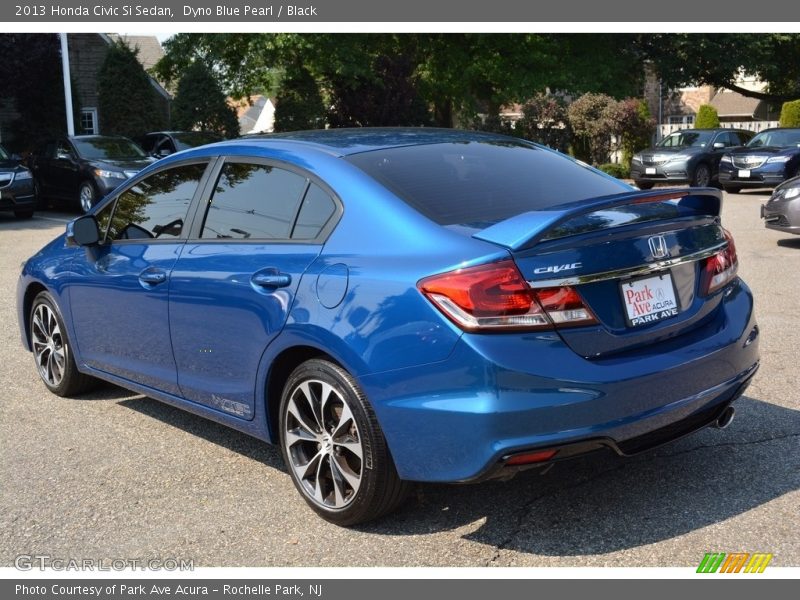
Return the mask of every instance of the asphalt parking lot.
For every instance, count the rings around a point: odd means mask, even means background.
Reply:
[[[741,275],[755,291],[761,335],[762,368],[745,396],[737,402],[737,418],[727,430],[710,429],[649,454],[626,460],[605,455],[558,465],[546,477],[528,472],[511,481],[468,486],[423,485],[400,511],[378,523],[348,530],[325,523],[308,509],[294,489],[276,448],[150,399],[109,386],[79,400],[56,398],[40,383],[31,357],[20,345],[15,308],[16,281],[22,261],[62,230],[66,214],[46,212],[27,222],[0,212],[0,370],[4,395],[0,407],[0,566],[12,566],[18,554],[43,554],[63,558],[135,559],[150,557],[193,559],[195,566],[696,566],[706,552],[771,552],[774,566],[800,566],[800,402],[797,395],[800,318],[800,238],[765,230],[758,215],[766,194],[750,192],[725,197],[723,221],[736,237]]]

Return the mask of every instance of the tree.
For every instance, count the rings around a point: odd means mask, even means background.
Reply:
[[[780,127],[800,127],[800,100],[794,100],[796,101],[787,102],[783,104],[780,116]]]
[[[0,56],[5,57],[0,63],[0,81],[13,83],[4,86],[3,95],[19,115],[9,126],[9,137],[3,140],[9,150],[21,153],[34,151],[50,139],[66,133],[67,129],[60,47],[58,36],[51,34],[0,34]],[[81,105],[76,92],[76,86],[72,85],[74,116],[74,122],[79,124],[79,110]]]
[[[625,167],[629,167],[633,154],[637,151],[649,146],[655,125],[655,120],[651,116],[646,102],[636,98],[627,98],[617,102],[610,103],[605,114],[610,129],[617,141],[617,147],[622,153],[622,163]]]
[[[565,103],[559,98],[552,95],[539,94],[526,101],[522,108],[523,115],[516,125],[522,137],[567,153],[573,135],[568,122]]]
[[[708,129],[721,127],[717,109],[712,106],[707,104],[703,104],[698,109],[697,115],[695,123],[695,128],[702,129]]]
[[[149,131],[165,129],[168,124],[166,116],[161,110],[156,91],[137,58],[138,50],[134,50],[121,42],[115,42],[109,48],[98,73],[98,106],[101,123],[101,130],[104,134],[134,137]]]
[[[202,60],[195,60],[185,71],[179,81],[172,107],[172,127],[181,130],[200,130],[216,132],[229,138],[239,136],[239,124],[235,109],[229,105],[211,69]]]
[[[384,124],[389,117],[397,123],[396,113],[354,102],[354,90],[368,90],[373,104],[394,97],[409,98],[409,90],[414,91],[430,109],[434,124],[446,126],[467,122],[479,111],[497,115],[501,106],[514,102],[521,102],[548,88],[581,92],[602,88],[620,98],[639,89],[643,77],[640,55],[633,36],[625,34],[492,34],[470,33],[444,34],[284,34],[178,34],[165,43],[166,56],[155,66],[159,76],[168,81],[177,79],[182,69],[197,58],[206,60],[220,76],[225,91],[236,98],[267,90],[272,93],[280,89],[282,79],[300,77],[296,70],[300,64],[315,81],[327,106],[336,107],[335,118],[366,120],[374,124]],[[419,115],[414,111],[403,113],[403,124],[415,124]]]
[[[574,154],[578,158],[596,165],[606,163],[611,149],[611,136],[614,131],[610,116],[615,100],[606,94],[586,93],[569,105],[567,111],[570,127],[574,133],[573,146]]]
[[[296,65],[284,80],[282,88],[276,99],[275,120],[274,127],[275,131],[293,131],[320,128],[324,123],[325,110],[319,90],[315,81],[307,69],[300,65]]]
[[[331,81],[331,95],[333,103],[328,113],[328,122],[331,127],[375,126],[414,126],[425,125],[431,122],[426,104],[420,96],[416,80],[413,74],[414,66],[407,56],[390,56],[382,55],[375,58],[373,65],[373,75],[368,79],[359,78],[354,81]]]
[[[636,43],[643,58],[652,62],[665,86],[675,88],[690,85],[709,85],[728,89],[746,96],[772,102],[784,102],[800,96],[800,34],[769,33],[699,34],[641,34]],[[737,83],[742,75],[753,76],[769,84],[768,91],[758,91],[743,87]]]

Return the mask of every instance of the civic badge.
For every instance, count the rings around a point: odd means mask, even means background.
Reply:
[[[649,237],[648,243],[653,259],[662,259],[669,256],[669,250],[664,236],[660,235]]]

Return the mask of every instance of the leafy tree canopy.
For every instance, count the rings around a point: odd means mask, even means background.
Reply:
[[[226,98],[210,67],[202,60],[195,60],[184,71],[178,83],[177,90],[172,107],[172,127],[181,130],[195,130],[212,131],[230,138],[239,136],[239,124],[235,109],[229,105]]]

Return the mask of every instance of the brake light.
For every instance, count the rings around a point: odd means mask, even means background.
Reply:
[[[522,465],[542,462],[546,462],[555,456],[558,451],[556,450],[545,450],[541,451],[515,455],[509,458],[505,463],[506,466]]]
[[[520,273],[513,260],[505,260],[500,262],[466,268],[426,278],[418,282],[418,288],[443,314],[464,330],[473,331],[520,329],[525,330],[552,329],[554,325],[583,325],[597,322],[575,290],[569,287],[551,288],[535,291],[531,289]]]
[[[736,277],[738,269],[738,259],[733,238],[729,231],[723,230],[725,238],[728,242],[727,246],[714,255],[705,260],[703,267],[703,273],[701,283],[701,291],[703,296],[708,295],[717,290],[723,287],[730,282]]]

